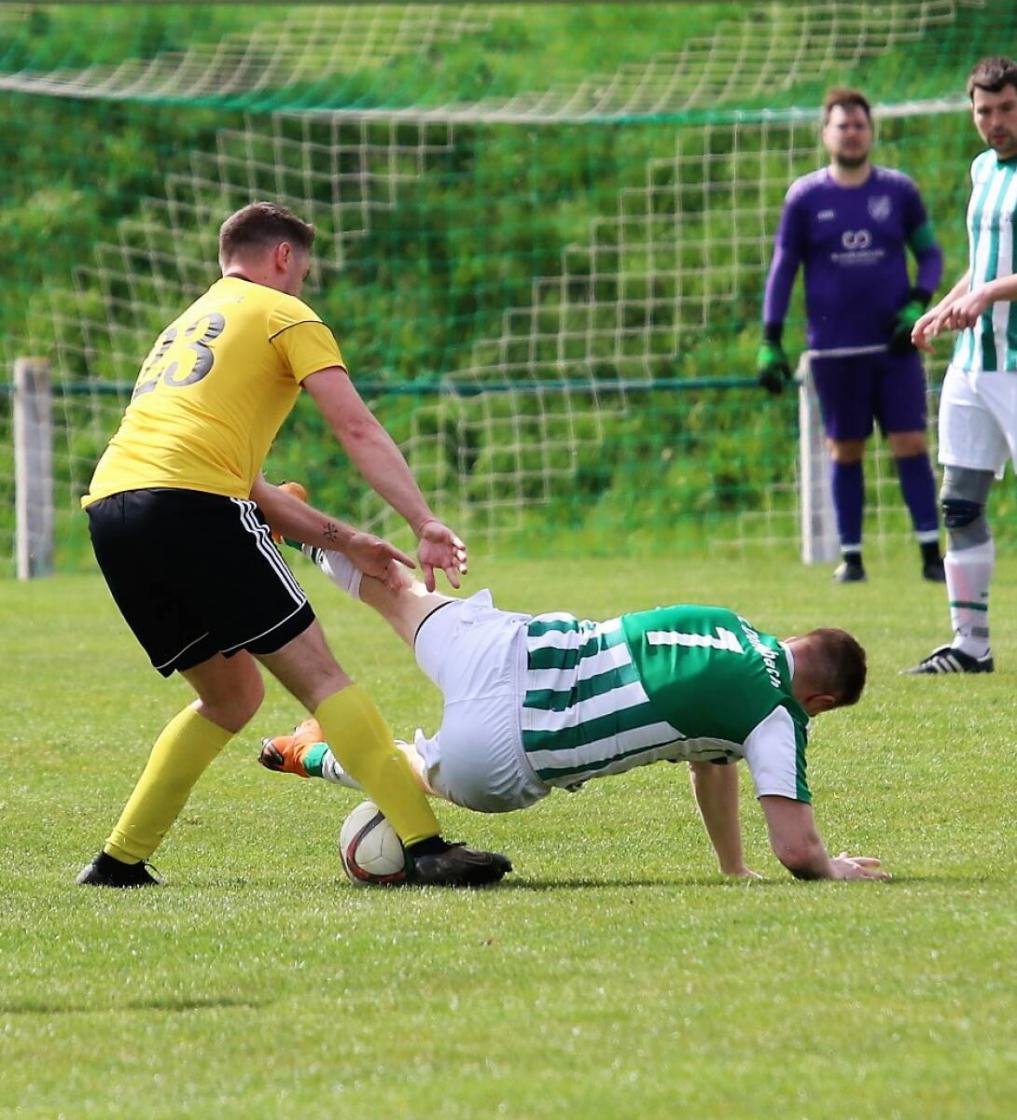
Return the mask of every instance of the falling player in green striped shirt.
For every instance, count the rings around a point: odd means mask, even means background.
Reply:
[[[465,600],[428,592],[405,568],[400,589],[359,573],[341,553],[303,549],[337,585],[376,609],[416,653],[417,661],[444,694],[444,714],[439,732],[401,745],[425,791],[479,812],[503,812],[528,807],[558,788],[573,791],[588,781],[657,761],[689,762],[698,805],[723,872],[746,877],[738,815],[738,780],[732,764],[744,758],[750,768],[776,857],[798,878],[886,878],[875,858],[828,855],[814,825],[805,759],[808,719],[821,712],[858,701],[867,670],[863,648],[843,630],[818,630],[780,642],[725,607],[679,605],[626,614],[604,622],[583,621],[563,612],[533,616],[498,610],[485,590]],[[290,735],[264,740],[259,761],[269,769],[319,777],[357,788],[335,759],[312,718]]]
[[[996,556],[984,509],[993,479],[1001,477],[1008,458],[1017,464],[1017,285],[1015,243],[1017,228],[1017,61],[996,56],[978,61],[967,81],[975,127],[989,148],[977,156],[971,166],[972,190],[967,212],[969,263],[967,271],[944,298],[917,321],[911,337],[918,348],[931,352],[930,340],[946,329],[959,332],[943,385],[939,413],[939,459],[944,467],[941,501],[949,544],[944,562],[953,640],[934,651],[908,672],[919,674],[992,672],[995,666],[990,648],[988,600]]]

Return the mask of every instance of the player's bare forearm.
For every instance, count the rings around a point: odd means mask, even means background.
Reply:
[[[316,509],[278,487],[271,485],[260,474],[251,491],[251,498],[260,508],[273,532],[288,539],[324,549],[346,552],[358,531],[355,527]]]
[[[967,292],[970,281],[970,271],[968,270],[961,276],[955,284],[933,307],[929,309],[929,314],[934,314]]]
[[[776,795],[764,795],[759,798],[767,823],[771,846],[778,859],[798,879],[836,879],[841,880],[888,879],[889,875],[880,869],[880,861],[874,857],[852,856],[845,852],[832,859],[828,854],[816,828],[811,806],[807,803]]]
[[[1006,275],[979,286],[970,291],[964,291],[951,301],[940,306],[927,332],[933,336],[941,330],[962,330],[974,326],[982,316],[991,311],[994,304],[1011,302],[1017,299],[1017,276]]]
[[[718,765],[707,762],[690,762],[690,779],[704,825],[717,856],[721,873],[745,877],[753,875],[744,863],[738,808],[738,775],[735,765]]]
[[[816,829],[810,804],[780,796],[769,795],[758,798],[766,819],[771,847],[777,858],[796,878],[809,879],[833,878],[833,872],[828,855]]]
[[[990,303],[1017,301],[1017,274],[1010,274],[993,280],[984,286],[984,290]]]
[[[398,574],[403,565],[413,567],[413,559],[391,543],[310,507],[306,502],[306,492],[298,498],[284,487],[271,486],[260,475],[252,490],[252,498],[258,503],[275,534],[286,539],[319,548],[329,555],[343,554],[361,573],[399,586]]]
[[[351,382],[345,370],[335,367],[319,371],[304,379],[303,385],[312,397],[354,465],[368,484],[395,510],[405,519],[418,537],[425,523],[435,519],[414,478],[399,448],[368,408]]]

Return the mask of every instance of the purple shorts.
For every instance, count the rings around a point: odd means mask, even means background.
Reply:
[[[844,358],[811,358],[811,369],[827,437],[834,440],[866,439],[871,434],[876,420],[883,434],[926,430],[927,422],[926,382],[920,355],[914,352],[906,355],[876,354]]]

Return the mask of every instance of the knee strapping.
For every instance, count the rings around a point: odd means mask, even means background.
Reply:
[[[961,498],[944,497],[941,502],[941,507],[945,526],[948,530],[961,529],[968,527],[984,514],[984,507],[982,503]]]
[[[993,479],[991,472],[951,466],[946,466],[941,494],[941,507],[951,550],[958,551],[975,547],[988,541],[991,535],[985,516],[985,504]]]
[[[944,523],[947,530],[949,549],[954,552],[970,549],[985,543],[991,536],[982,503],[967,499],[944,497],[941,502]]]

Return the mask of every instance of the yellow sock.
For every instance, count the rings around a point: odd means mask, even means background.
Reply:
[[[408,761],[396,746],[386,722],[364,689],[354,683],[322,701],[314,713],[334,754],[344,769],[377,805],[406,845],[439,834],[439,825],[423,793],[415,782]]]
[[[126,863],[147,859],[156,849],[180,812],[196,782],[233,734],[188,707],[172,719],[157,739],[145,768],[104,847],[106,853]]]

